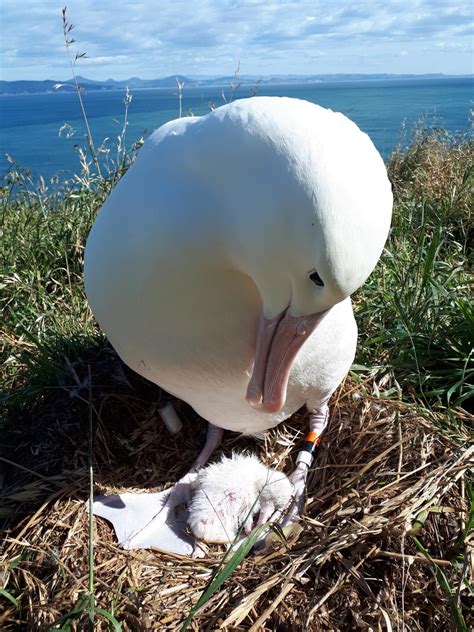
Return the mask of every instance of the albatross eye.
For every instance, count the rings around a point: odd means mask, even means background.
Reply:
[[[309,275],[310,280],[316,285],[322,287],[324,287],[324,283],[319,275],[315,269],[314,271],[310,272]]]

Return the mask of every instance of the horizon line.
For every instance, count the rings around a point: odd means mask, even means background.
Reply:
[[[238,81],[248,77],[261,79],[275,77],[273,78],[296,77],[301,78],[308,77],[354,76],[377,76],[384,75],[397,77],[398,76],[406,76],[419,77],[428,76],[465,77],[474,77],[474,73],[456,73],[434,72],[424,73],[402,72],[395,73],[391,72],[376,72],[372,73],[352,72],[310,73],[303,74],[295,73],[284,73],[280,74],[272,73],[267,74],[249,73],[235,76],[235,74],[198,74],[196,75],[178,72],[155,77],[150,79],[144,79],[136,75],[132,75],[123,79],[116,79],[112,77],[105,79],[92,79],[83,75],[77,75],[78,78],[85,79],[92,82],[103,83],[110,81],[122,82],[132,79],[143,81],[151,81],[167,79],[174,77],[184,77],[188,76],[191,79],[214,79],[223,78],[227,79],[232,78]],[[31,82],[52,81],[57,80],[47,77],[43,79],[0,79],[0,82],[31,81]],[[72,77],[64,81],[73,81]]]

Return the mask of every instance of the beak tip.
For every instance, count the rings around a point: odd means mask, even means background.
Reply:
[[[262,394],[260,389],[249,386],[248,391],[247,389],[246,399],[250,406],[256,409],[260,408],[262,404],[263,398]]]
[[[282,409],[285,402],[280,400],[268,401],[264,401],[261,395],[257,397],[251,397],[247,396],[246,399],[249,405],[256,410],[263,413],[271,414],[278,413]]]
[[[276,401],[272,401],[268,402],[264,402],[260,407],[260,411],[270,414],[279,412],[282,409],[284,402]]]

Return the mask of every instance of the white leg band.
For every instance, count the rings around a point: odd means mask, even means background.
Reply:
[[[301,463],[306,464],[308,468],[312,466],[313,460],[313,456],[308,452],[303,450],[299,452],[296,458],[296,464],[298,465]]]

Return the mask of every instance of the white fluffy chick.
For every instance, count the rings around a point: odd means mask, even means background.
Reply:
[[[251,531],[255,514],[259,512],[259,523],[263,523],[277,510],[282,510],[289,502],[293,494],[293,487],[287,476],[280,471],[267,467],[254,455],[233,454],[232,457],[224,457],[219,461],[200,470],[197,479],[193,484],[194,492],[189,507],[188,525],[197,539],[213,543],[228,543],[234,540],[241,525],[244,524],[244,529],[247,534]]]

